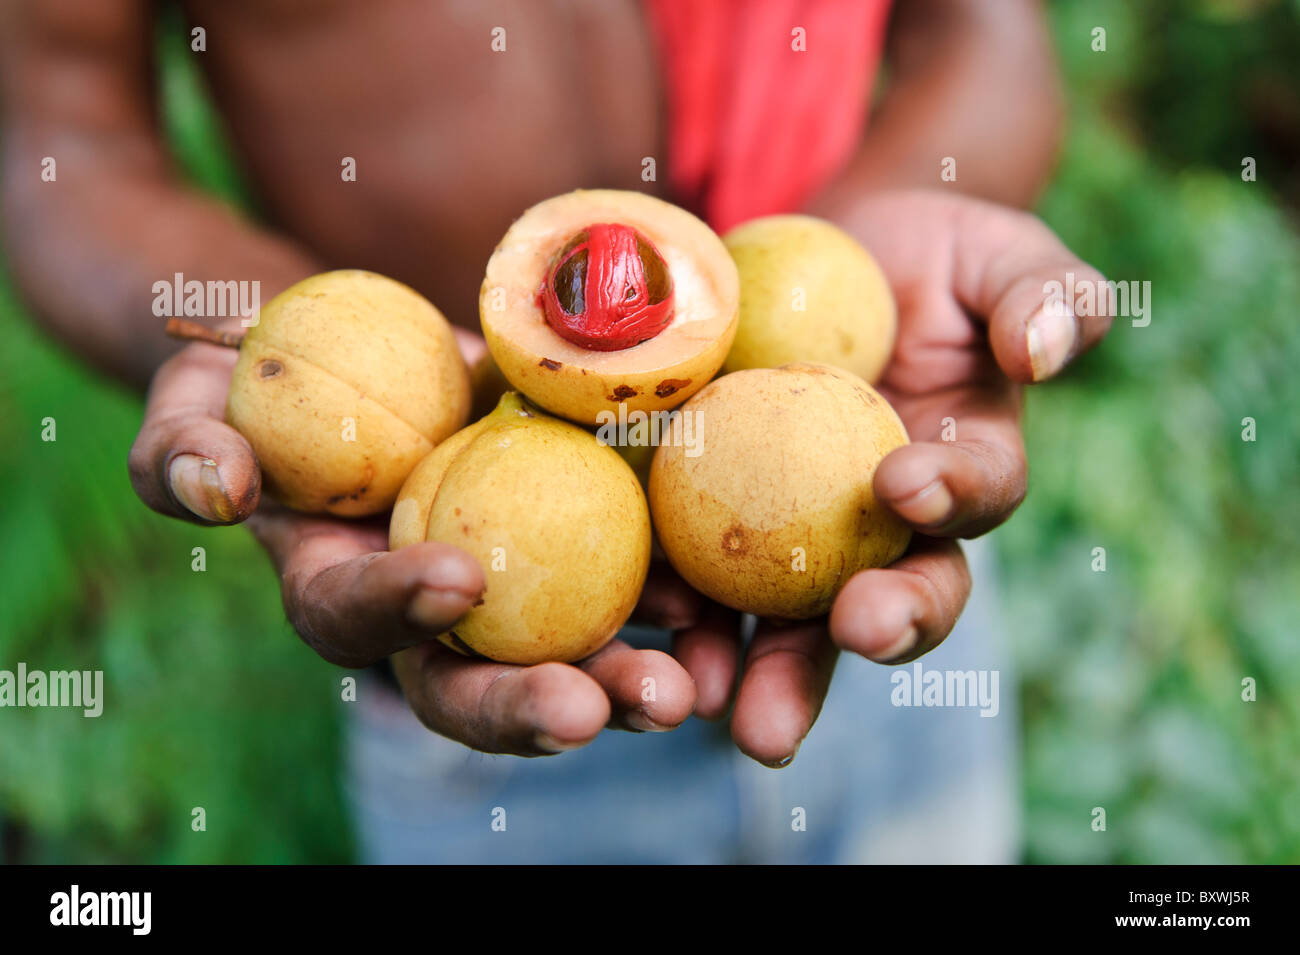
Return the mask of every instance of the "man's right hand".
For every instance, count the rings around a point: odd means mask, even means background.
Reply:
[[[142,500],[160,513],[206,525],[246,522],[269,553],[279,573],[287,617],[305,642],[326,660],[345,667],[364,667],[390,655],[407,699],[420,720],[432,730],[482,751],[526,755],[552,754],[587,744],[606,726],[636,730],[668,730],[683,722],[695,706],[695,684],[685,669],[666,653],[634,649],[618,639],[576,666],[554,663],[523,667],[463,657],[434,639],[468,611],[484,592],[484,574],[473,557],[450,545],[428,542],[388,552],[386,519],[359,521],[293,512],[262,495],[260,470],[250,444],[222,419],[235,353],[209,344],[191,344],[162,365],[150,386],[144,421],[130,453],[130,479]],[[642,611],[684,623],[693,599],[678,580],[646,588]],[[477,336],[458,332],[467,360],[475,360],[483,347]],[[655,678],[656,700],[642,701],[643,678]]]

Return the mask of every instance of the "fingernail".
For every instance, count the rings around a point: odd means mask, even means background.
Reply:
[[[912,523],[923,526],[939,525],[950,519],[954,508],[953,498],[941,478],[937,478],[918,492],[896,503],[895,509]]]
[[[919,632],[915,625],[911,625],[896,642],[889,646],[885,651],[873,655],[873,659],[886,662],[896,659],[911,651],[917,644],[919,637]]]
[[[1062,306],[1051,308],[1044,306],[1031,317],[1027,325],[1027,343],[1032,373],[1035,381],[1041,381],[1055,374],[1063,368],[1073,349],[1077,335],[1076,320],[1072,309]]]
[[[655,722],[642,712],[638,710],[627,713],[624,719],[627,725],[633,729],[644,732],[659,733],[668,731],[672,728]]]
[[[409,604],[407,611],[408,619],[415,625],[440,632],[446,630],[450,622],[464,615],[470,596],[460,591],[421,587]]]
[[[776,769],[782,769],[787,767],[792,764],[802,744],[802,740],[796,746],[793,752],[782,758],[776,761],[764,764],[769,768]]]
[[[216,522],[227,523],[235,518],[235,509],[222,487],[220,472],[216,462],[211,459],[192,454],[182,454],[174,458],[168,468],[168,482],[174,497],[190,512],[203,519]]]
[[[537,748],[550,753],[557,753],[574,750],[585,744],[581,742],[564,743],[545,732],[537,732],[534,737],[534,743]]]

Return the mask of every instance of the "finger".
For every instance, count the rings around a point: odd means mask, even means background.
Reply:
[[[206,524],[230,524],[244,520],[257,506],[261,488],[261,474],[251,446],[240,434],[221,420],[235,353],[205,345],[191,345],[160,367],[150,388],[144,419],[128,458],[131,482],[139,497],[153,509],[167,515]]]
[[[829,619],[830,636],[836,646],[881,663],[906,663],[939,645],[953,629],[971,589],[971,579],[964,555],[956,541],[921,540],[910,553],[889,567],[858,572],[847,582],[835,600]]]
[[[634,648],[617,638],[577,666],[597,681],[609,697],[612,715],[610,726],[646,732],[663,732],[679,726],[692,712],[696,699],[696,687],[690,675],[673,657],[660,651]]]
[[[485,586],[481,569],[470,555],[447,544],[425,542],[386,552],[386,532],[378,524],[352,523],[307,517],[280,510],[257,512],[249,525],[271,554],[281,574],[285,611],[295,629],[318,654],[339,666],[364,667],[398,650],[418,644],[450,629],[481,597]]]
[[[734,692],[740,664],[740,616],[733,611],[715,604],[707,604],[697,623],[674,633],[672,651],[674,656],[694,680],[696,691],[695,715],[706,720],[717,720],[726,714]]]
[[[595,738],[610,719],[610,704],[605,692],[591,676],[572,666],[552,662],[526,668],[465,658],[434,641],[405,650],[393,657],[394,669],[410,707],[424,725],[433,731],[484,752],[531,756],[548,755],[581,747]]]
[[[1011,379],[1021,382],[1041,381],[1060,372],[1072,360],[1098,343],[1110,328],[1115,307],[1102,274],[1075,256],[1046,225],[1034,216],[987,203],[963,203],[956,221],[953,283],[957,299],[970,313],[987,320],[990,345],[1000,367]]]
[[[799,746],[816,720],[828,689],[838,651],[828,638],[825,622],[818,620],[778,628],[761,624],[748,651],[731,723],[732,737],[742,752],[766,766],[779,769],[792,762]]]
[[[678,630],[692,625],[698,620],[703,602],[701,596],[678,575],[664,559],[652,562],[637,605],[631,619],[669,630]]]
[[[1027,482],[1027,465],[1021,432],[1014,417],[957,417],[957,430],[963,441],[922,441],[903,446],[888,454],[877,468],[873,480],[874,493],[915,529],[931,536],[972,537],[985,533],[1005,521],[1024,499]]]

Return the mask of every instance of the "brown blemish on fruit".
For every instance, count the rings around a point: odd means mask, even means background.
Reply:
[[[856,394],[861,398],[868,407],[876,406],[879,402],[875,394],[871,390],[860,389],[855,389]]]
[[[261,362],[258,367],[259,376],[264,379],[279,376],[284,370],[281,362],[272,359],[268,359]]]
[[[352,492],[338,494],[328,498],[327,504],[332,506],[347,500],[356,501],[361,499],[369,490],[370,485],[375,478],[375,470],[372,464],[367,460],[365,467],[364,483],[359,489]]]
[[[612,401],[622,401],[632,397],[638,394],[640,390],[624,384],[617,386],[612,393],[607,398]]]
[[[334,495],[327,499],[327,504],[332,505],[338,504],[345,500],[357,501],[366,494],[369,489],[367,485],[353,492]]]
[[[730,555],[742,554],[746,548],[746,542],[743,529],[738,526],[734,525],[723,534],[721,542],[723,551]]]
[[[538,362],[539,366],[553,371],[561,368],[563,363],[544,357]]]
[[[691,379],[664,379],[656,386],[655,391],[656,395],[661,398],[665,398],[670,396],[680,389],[685,387],[691,383]]]

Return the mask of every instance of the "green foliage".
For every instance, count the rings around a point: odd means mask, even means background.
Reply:
[[[1075,250],[1113,278],[1152,282],[1153,321],[1143,329],[1121,317],[1104,345],[1063,382],[1031,391],[1025,416],[1032,489],[1024,507],[999,537],[1025,686],[1028,857],[1033,861],[1206,862],[1300,862],[1300,654],[1294,636],[1300,603],[1300,438],[1293,415],[1300,404],[1300,333],[1293,306],[1300,294],[1300,243],[1277,202],[1277,183],[1242,181],[1237,157],[1218,167],[1167,164],[1174,147],[1162,120],[1139,128],[1166,131],[1157,150],[1128,122],[1143,100],[1116,98],[1127,89],[1147,95],[1148,52],[1172,41],[1154,39],[1169,5],[1073,4],[1058,9],[1057,37],[1068,72],[1075,116],[1059,175],[1040,211]],[[1231,99],[1200,88],[1203,122],[1187,129],[1187,151],[1210,158],[1225,152],[1194,141],[1205,128],[1236,129]],[[1237,42],[1236,54],[1254,54],[1275,12],[1265,3],[1257,20],[1238,20],[1221,42]],[[1087,36],[1095,24],[1108,27],[1111,52],[1092,53]],[[1198,35],[1207,27],[1194,16],[1180,21],[1172,36]],[[1107,832],[1090,830],[1091,810],[1106,808]],[[1242,702],[1244,678],[1257,681],[1258,702]],[[1094,547],[1106,548],[1106,573],[1092,571]],[[1257,441],[1243,441],[1244,418],[1256,420]]]

